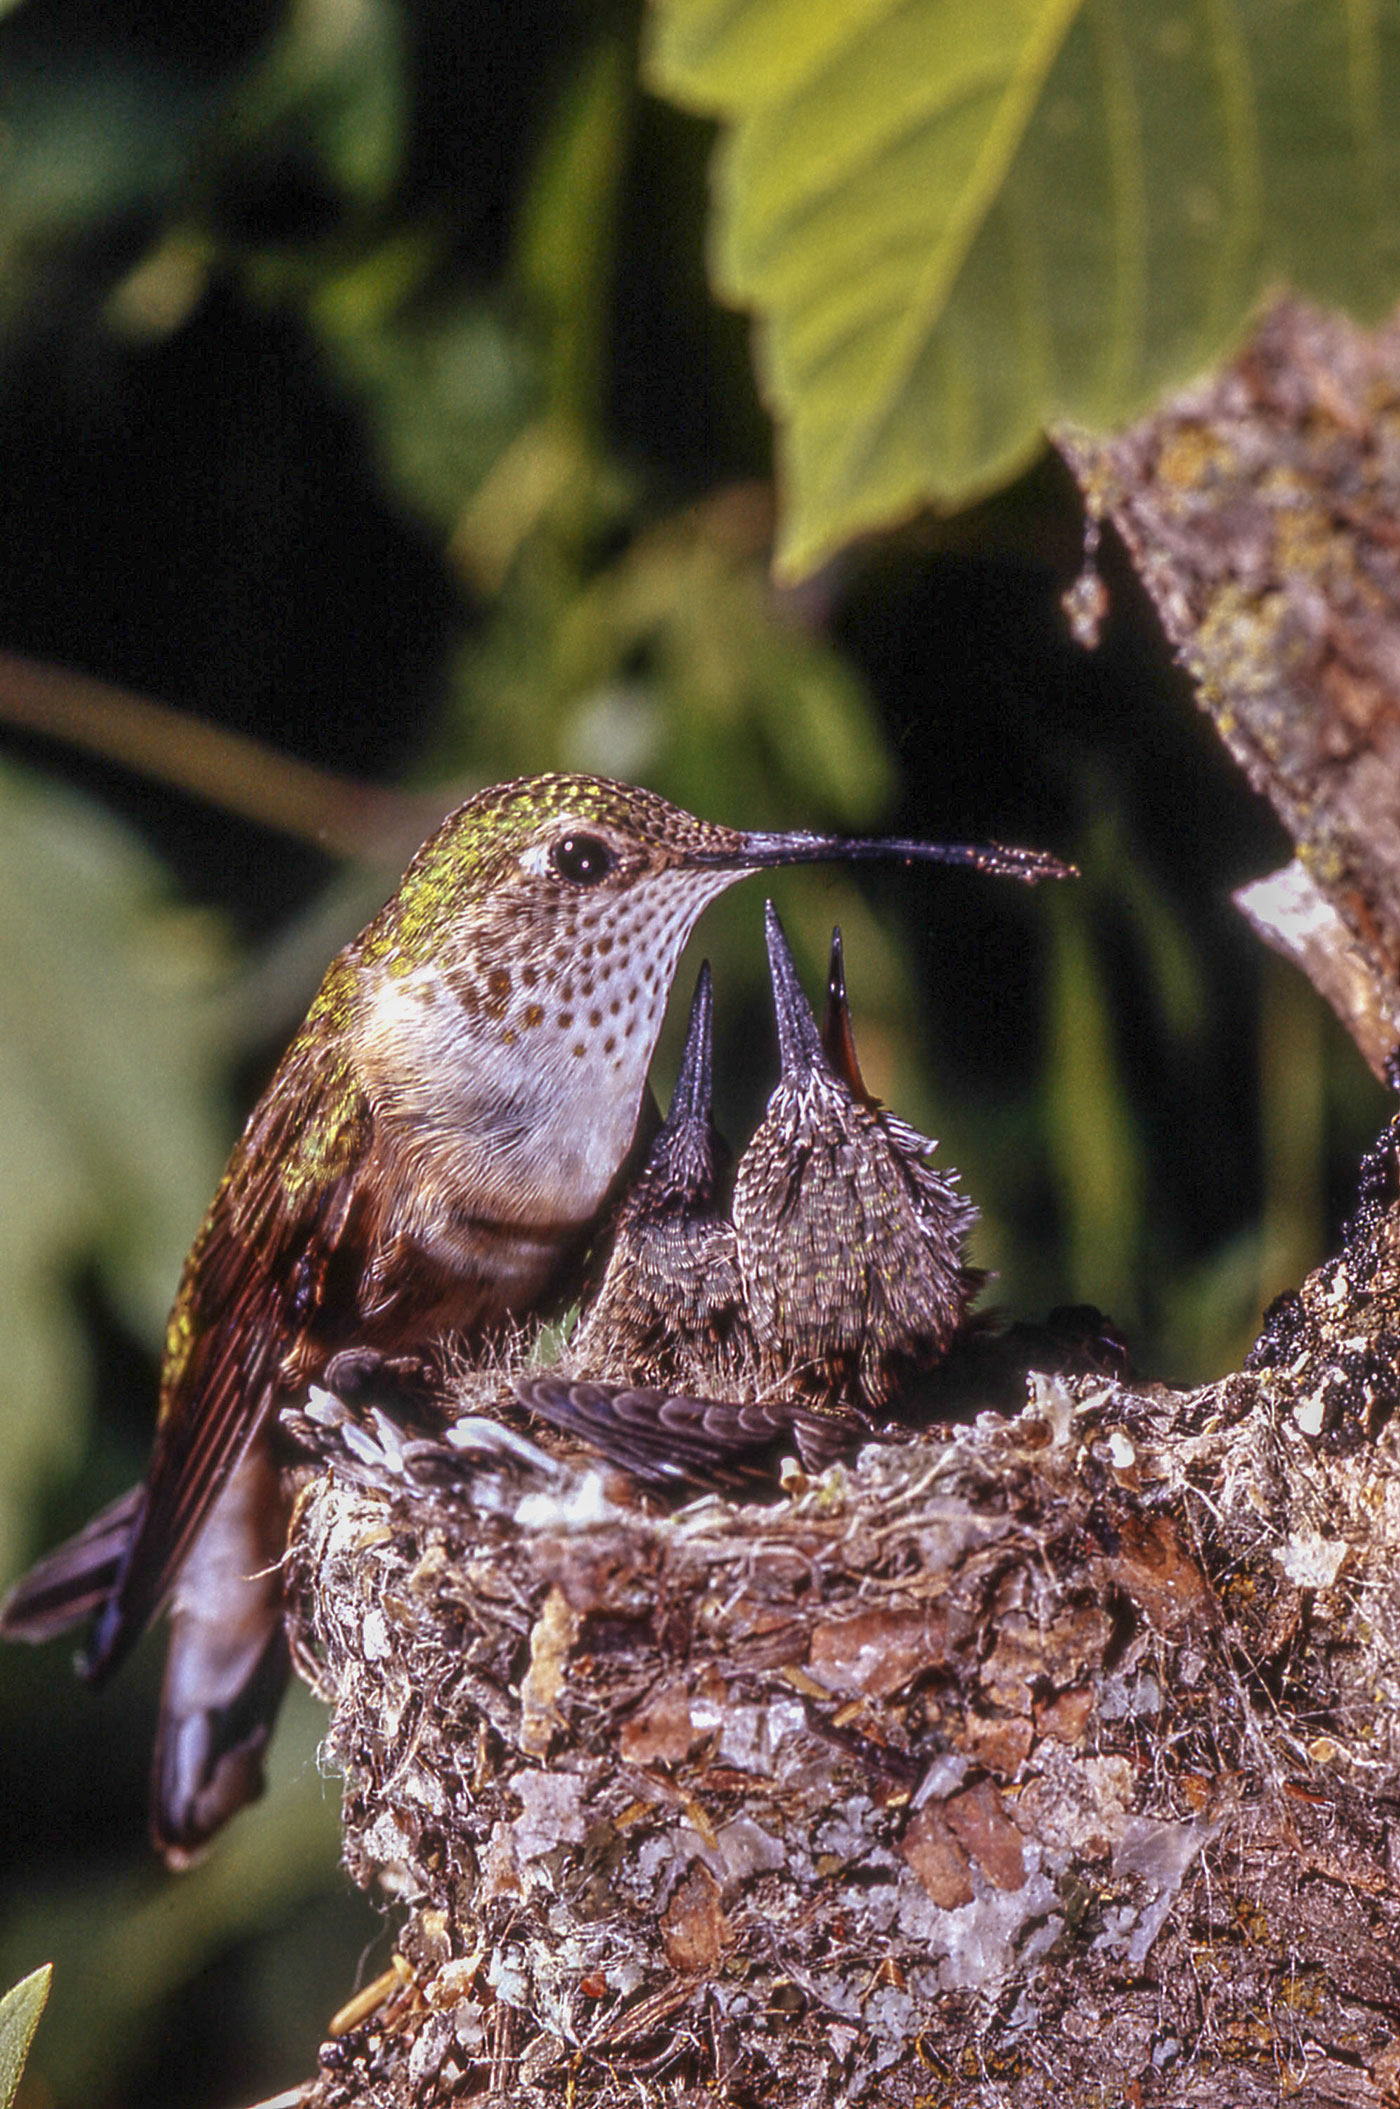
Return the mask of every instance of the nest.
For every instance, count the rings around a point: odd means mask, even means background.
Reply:
[[[1200,1392],[1034,1376],[1021,1412],[879,1439],[816,1478],[790,1468],[775,1499],[658,1507],[618,1475],[473,1419],[446,1441],[408,1441],[377,1414],[299,1423],[319,1460],[302,1493],[290,1556],[295,1648],[304,1671],[334,1708],[325,1755],[344,1776],[346,1866],[395,1901],[399,1959],[383,2001],[323,2048],[315,2109],[501,2099],[517,2104],[1036,2104],[1067,2101],[1376,2103],[1400,2099],[1400,1905],[1388,1845],[1400,1763],[1400,1504],[1393,1405],[1400,1283],[1392,1133],[1372,1161],[1369,1195],[1342,1253],[1277,1311],[1247,1370]]]

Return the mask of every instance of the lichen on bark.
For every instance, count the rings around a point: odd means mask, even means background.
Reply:
[[[1239,357],[1111,439],[1071,430],[1056,435],[1094,517],[1111,519],[1147,588],[1168,636],[1232,757],[1255,789],[1270,801],[1295,845],[1297,863],[1282,894],[1250,890],[1242,904],[1260,935],[1298,963],[1342,1016],[1378,1076],[1400,1037],[1400,473],[1400,319],[1372,332],[1292,298],[1270,308]]]

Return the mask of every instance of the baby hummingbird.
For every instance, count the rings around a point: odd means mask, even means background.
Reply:
[[[708,1481],[739,1486],[762,1473],[776,1440],[792,1441],[795,1420],[786,1400],[759,1400],[755,1394],[757,1359],[744,1307],[734,1228],[718,1205],[721,1145],[711,1119],[712,1003],[708,964],[698,977],[680,1069],[666,1120],[618,1211],[607,1271],[558,1368],[515,1380],[515,1394],[531,1413],[578,1437],[642,1480],[659,1485]]]
[[[826,1410],[878,1411],[889,1404],[904,1383],[946,1353],[983,1278],[965,1262],[964,1246],[978,1213],[950,1178],[927,1164],[933,1144],[870,1098],[861,1079],[850,1029],[839,932],[834,933],[825,1036],[817,1028],[772,902],[767,906],[767,935],[780,1047],[781,1079],[736,1172],[732,1210],[746,1307],[766,1383],[786,1382]]]
[[[183,1865],[262,1784],[262,1755],[288,1670],[278,1569],[288,1526],[271,1434],[280,1406],[360,1359],[413,1370],[454,1340],[471,1350],[496,1328],[550,1298],[594,1227],[633,1139],[649,1066],[679,955],[705,905],[750,872],[794,863],[871,858],[935,859],[1036,879],[1066,868],[1032,852],[739,831],[694,818],[647,791],[586,776],[547,775],[484,789],[447,818],[415,857],[396,894],[336,960],[238,1142],[185,1267],[167,1329],[155,1447],[144,1481],[17,1583],[0,1609],[0,1637],[42,1641],[95,1614],[85,1674],[100,1683],[168,1603],[170,1635],[154,1762],[152,1835],[171,1865]]]
[[[833,932],[826,1015],[820,1033],[770,902],[767,931],[781,1058],[781,1078],[735,1176],[731,1224],[714,1207],[708,1071],[696,1052],[709,1038],[709,988],[702,974],[675,1098],[647,1165],[623,1206],[613,1256],[600,1293],[571,1345],[568,1369],[517,1380],[515,1391],[527,1408],[654,1484],[738,1483],[763,1471],[778,1443],[795,1444],[805,1466],[818,1471],[952,1345],[984,1276],[965,1264],[964,1244],[978,1214],[953,1181],[927,1164],[933,1143],[879,1105],[861,1080],[847,1005],[840,931]],[[680,1164],[703,1168],[700,1178],[677,1176]]]
[[[623,1374],[636,1384],[682,1388],[730,1386],[754,1360],[743,1311],[735,1234],[720,1205],[719,1191],[728,1156],[712,1118],[712,991],[707,962],[698,976],[680,1068],[667,1116],[619,1210],[605,1276],[570,1345],[570,1364],[593,1375]]]

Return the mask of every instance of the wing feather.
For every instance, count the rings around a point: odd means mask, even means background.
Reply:
[[[303,1348],[316,1298],[312,1271],[344,1236],[372,1126],[367,1108],[344,1069],[329,1063],[309,1023],[289,1051],[239,1142],[185,1268],[169,1329],[156,1443],[145,1483],[145,1502],[117,1581],[97,1621],[85,1666],[88,1677],[101,1682],[115,1669],[162,1606],[194,1539],[233,1470],[257,1434]]]
[[[741,1487],[770,1476],[774,1458],[784,1444],[795,1445],[805,1466],[817,1471],[833,1460],[868,1424],[853,1413],[823,1414],[786,1400],[746,1401],[704,1399],[648,1387],[592,1382],[547,1375],[516,1380],[515,1394],[530,1413],[579,1438],[646,1483],[659,1486],[706,1485]]]

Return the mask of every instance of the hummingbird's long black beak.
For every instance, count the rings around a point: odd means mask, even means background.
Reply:
[[[765,925],[779,1042],[781,1072],[785,1081],[794,1081],[809,1075],[815,1067],[828,1067],[819,1030],[802,986],[776,910],[770,899],[765,908]]]
[[[855,1048],[846,988],[841,929],[837,926],[833,928],[828,973],[827,994],[821,1029],[822,1045],[831,1068],[848,1086],[857,1099],[868,1106],[876,1103],[864,1083]]]
[[[699,970],[679,1069],[665,1125],[672,1130],[682,1125],[702,1125],[708,1130],[712,1113],[713,1039],[712,1015],[713,1011],[712,984],[709,962],[704,961]]]
[[[805,863],[872,861],[922,861],[970,867],[993,875],[1017,878],[1033,885],[1046,878],[1078,877],[1077,869],[1044,852],[996,844],[946,844],[899,838],[844,838],[799,832],[779,833],[755,832],[741,835],[732,850],[698,853],[695,862],[753,870]]]

